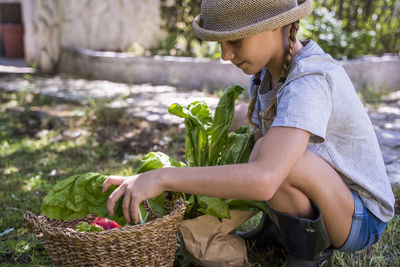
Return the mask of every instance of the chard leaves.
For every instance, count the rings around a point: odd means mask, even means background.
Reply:
[[[204,101],[195,101],[186,108],[178,104],[172,104],[168,110],[170,113],[179,117],[184,118],[184,122],[186,129],[185,143],[186,147],[186,152],[185,156],[186,162],[189,167],[200,166],[207,166],[207,157],[209,146],[209,138],[212,127],[212,115],[210,109]]]
[[[233,85],[226,89],[219,101],[214,115],[210,140],[210,148],[208,152],[208,165],[213,166],[218,165],[220,158],[225,152],[228,139],[228,131],[230,127],[234,113],[235,105],[235,101],[242,92],[243,88],[237,85]]]
[[[225,150],[221,157],[220,162],[219,160],[220,165],[232,164],[237,163],[244,163],[248,162],[254,143],[253,134],[252,128],[248,127],[242,127],[237,130],[229,134],[228,140],[225,145]]]
[[[186,162],[189,167],[202,166],[211,166],[242,163],[248,162],[251,151],[254,144],[253,139],[253,130],[249,127],[243,127],[233,132],[229,133],[229,129],[233,118],[235,106],[235,101],[244,89],[236,84],[227,88],[221,97],[217,106],[213,117],[207,105],[203,102],[195,101],[186,108],[178,104],[170,105],[169,112],[179,117],[184,118],[184,122],[186,129],[185,143],[186,147]],[[265,204],[260,201],[224,199],[213,198],[204,196],[188,195],[186,201],[188,205],[186,212],[185,218],[192,218],[204,214],[209,214],[221,218],[230,218],[229,209],[235,208],[242,209],[261,209],[266,210]]]

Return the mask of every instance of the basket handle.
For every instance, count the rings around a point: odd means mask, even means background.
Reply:
[[[27,210],[24,213],[23,217],[26,222],[27,222],[28,226],[35,234],[40,234],[38,233],[43,232],[43,230],[38,221],[39,221],[39,218],[31,212]]]
[[[30,212],[31,211],[26,210],[23,216],[25,221],[27,222],[29,228],[37,235],[39,235],[43,233],[48,233],[53,235],[60,234],[56,232],[52,228],[47,226],[48,225],[42,222],[44,220],[39,217]]]

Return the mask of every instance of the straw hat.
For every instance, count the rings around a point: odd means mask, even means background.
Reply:
[[[306,17],[312,12],[312,0],[219,0],[202,0],[201,7],[201,11],[199,15],[195,17],[192,25],[195,33],[200,39],[208,41],[218,41],[235,40],[240,39],[289,24]]]

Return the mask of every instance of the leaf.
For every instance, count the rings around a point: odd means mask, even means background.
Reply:
[[[249,127],[242,127],[234,132],[228,133],[233,118],[235,101],[244,89],[236,84],[227,88],[220,99],[213,118],[209,109],[204,102],[198,101],[192,103],[186,108],[178,104],[170,105],[169,112],[184,119],[186,130],[185,142],[186,146],[186,162],[189,167],[202,166],[210,166],[243,163],[248,162],[249,157],[254,144],[253,137],[253,130]],[[209,214],[221,218],[230,218],[229,209],[234,207],[240,209],[261,210],[266,211],[266,207],[263,202],[247,200],[229,200],[230,206],[226,200],[202,196],[192,195],[186,200],[187,208],[185,214],[185,218],[191,218],[205,214]]]
[[[168,112],[179,117],[183,118],[187,118],[189,116],[188,111],[187,109],[186,109],[182,106],[180,104],[174,103],[168,108]]]
[[[204,101],[195,101],[186,108],[178,104],[172,104],[168,109],[170,113],[183,118],[186,129],[185,142],[186,148],[186,152],[185,156],[187,165],[191,167],[196,166],[204,166],[207,164],[207,160],[210,134],[211,134],[212,120],[211,112],[207,105]]]
[[[201,208],[197,209],[204,214],[209,214],[217,217],[221,219],[222,218],[231,218],[229,212],[229,207],[227,203],[223,200],[218,198],[214,198],[205,196],[198,196],[198,201],[201,207]]]
[[[150,208],[154,214],[158,217],[163,217],[165,212],[163,208],[164,202],[165,193],[164,192],[159,195],[151,199],[147,200],[148,203]]]
[[[142,173],[148,171],[162,168],[167,167],[185,167],[185,164],[179,161],[175,160],[167,155],[161,152],[150,152],[144,156],[138,169],[137,173]],[[165,212],[163,207],[164,205],[164,198],[165,194],[164,192],[159,195],[151,199],[147,200],[150,208],[157,217],[163,217]]]
[[[175,160],[167,155],[161,152],[150,152],[143,157],[139,167],[137,171],[137,173],[142,173],[147,171],[154,170],[166,167],[183,167],[186,165],[185,164],[179,161]]]
[[[79,175],[75,175],[60,181],[55,184],[43,200],[42,207],[42,213],[48,217],[56,219],[66,220],[70,220],[84,217],[89,214],[95,214],[100,217],[107,217],[108,214],[106,206],[108,197],[116,187],[112,186],[107,192],[103,193],[102,190],[102,185],[106,178],[106,176],[96,173],[87,173]],[[116,215],[122,214],[121,201],[118,201],[116,207]]]
[[[229,134],[229,137],[226,146],[225,152],[222,156],[220,162],[221,165],[230,164],[244,163],[248,162],[252,149],[254,145],[254,138],[252,127],[244,126],[233,132]]]
[[[260,210],[264,212],[264,213],[268,213],[269,212],[267,207],[265,203],[262,201],[247,200],[237,199],[227,199],[226,202],[228,205],[230,210],[231,209],[248,210],[252,210],[256,211]]]
[[[211,136],[209,152],[208,159],[208,165],[213,166],[217,165],[221,155],[224,153],[226,144],[228,140],[228,133],[232,120],[234,114],[235,106],[235,101],[244,89],[237,85],[232,85],[225,90],[218,103],[213,120]]]
[[[86,222],[80,222],[75,228],[76,231],[85,232],[98,232],[105,231],[102,228],[102,227],[95,225],[91,225]]]

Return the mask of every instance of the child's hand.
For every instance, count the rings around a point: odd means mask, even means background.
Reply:
[[[120,199],[122,195],[125,195],[122,205],[123,210],[123,214],[127,223],[130,223],[131,215],[136,224],[138,221],[138,214],[139,204],[143,201],[154,197],[162,193],[162,189],[157,175],[155,175],[156,171],[150,171],[148,172],[133,176],[110,176],[103,182],[103,192],[106,192],[111,185],[119,185],[119,187],[110,194],[107,205],[107,209],[110,216],[113,216],[115,203]]]

